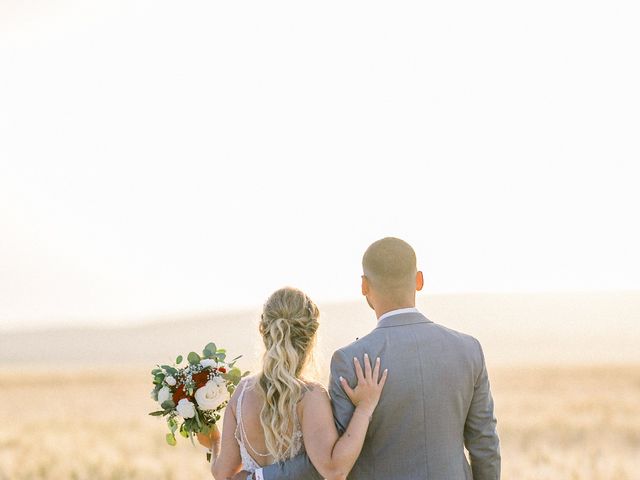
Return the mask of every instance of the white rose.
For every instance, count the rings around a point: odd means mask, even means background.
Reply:
[[[200,365],[204,367],[208,367],[215,368],[217,367],[218,363],[216,360],[212,359],[203,359],[200,361]]]
[[[195,416],[195,407],[193,403],[187,399],[183,397],[178,403],[176,409],[179,415],[186,419],[191,418]]]
[[[195,393],[195,398],[201,410],[211,410],[215,409],[223,403],[228,397],[228,392],[224,380],[217,377],[212,380],[208,381],[204,386],[198,389]]]
[[[158,402],[160,405],[171,398],[171,394],[170,389],[166,386],[164,386],[159,390],[158,395]]]
[[[168,385],[173,386],[177,385],[175,384],[177,383],[175,378],[171,376],[167,376],[165,379],[165,381]]]
[[[215,383],[216,383],[217,386],[224,389],[224,391],[228,393],[226,389],[226,382],[223,378],[219,376],[215,376],[211,381]]]

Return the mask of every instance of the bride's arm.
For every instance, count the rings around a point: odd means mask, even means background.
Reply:
[[[316,387],[305,395],[303,401],[302,426],[305,448],[310,459],[320,474],[329,480],[338,479],[345,479],[355,463],[361,451],[372,414],[377,404],[387,376],[386,369],[380,379],[380,359],[376,361],[375,368],[372,369],[369,359],[365,356],[365,371],[363,372],[358,360],[354,359],[358,383],[355,389],[351,389],[346,380],[340,379],[345,391],[356,407],[353,415],[343,435],[339,436],[334,421],[330,398],[324,388]]]
[[[227,406],[224,416],[222,434],[215,428],[209,438],[198,433],[198,438],[201,444],[208,448],[211,448],[212,453],[211,462],[211,473],[216,480],[224,480],[232,478],[235,474],[241,470],[242,462],[238,444],[235,438],[235,434],[237,423],[235,409],[233,408],[236,404],[237,389]]]

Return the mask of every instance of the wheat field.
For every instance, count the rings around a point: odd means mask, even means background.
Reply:
[[[177,480],[210,478],[202,449],[182,439],[176,447],[165,445],[163,420],[146,415],[155,406],[149,397],[150,385],[146,368],[121,367],[115,370],[93,369],[89,370],[17,368],[0,370],[0,390],[2,394],[2,422],[0,426],[0,480],[118,480]],[[503,479],[519,480],[640,480],[640,366],[619,367],[498,368],[491,371],[503,460]]]

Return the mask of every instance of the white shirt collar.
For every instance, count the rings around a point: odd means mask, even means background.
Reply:
[[[378,318],[378,323],[382,321],[382,320],[391,316],[400,314],[409,313],[419,313],[418,309],[414,307],[406,307],[408,308],[403,308],[390,311],[385,313]]]

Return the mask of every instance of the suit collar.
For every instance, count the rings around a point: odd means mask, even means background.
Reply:
[[[407,308],[402,308],[389,311],[381,315],[378,319],[378,323],[384,319],[391,316],[406,313],[419,313],[419,311],[414,307],[405,307]]]
[[[381,319],[378,324],[377,328],[384,328],[423,323],[434,323],[428,319],[422,314],[418,312],[409,312],[407,313],[401,313],[386,317]]]

